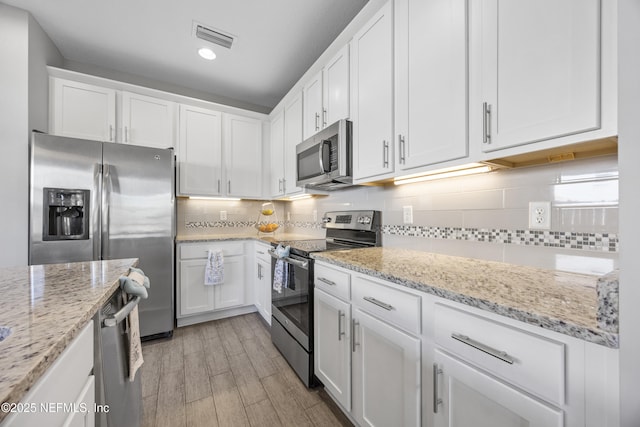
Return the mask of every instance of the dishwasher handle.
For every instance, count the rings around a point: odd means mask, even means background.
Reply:
[[[136,296],[132,299],[129,302],[117,312],[103,320],[103,327],[113,327],[123,321],[138,304],[142,298],[140,296]]]

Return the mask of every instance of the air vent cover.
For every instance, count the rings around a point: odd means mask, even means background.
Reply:
[[[218,31],[211,29],[199,24],[196,24],[195,33],[196,37],[211,43],[213,43],[224,47],[230,49],[233,43],[234,39],[232,36],[224,34]]]

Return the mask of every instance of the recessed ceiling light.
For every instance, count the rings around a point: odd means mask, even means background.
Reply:
[[[203,47],[198,50],[199,55],[203,58],[208,60],[212,60],[216,58],[216,55],[211,49]]]

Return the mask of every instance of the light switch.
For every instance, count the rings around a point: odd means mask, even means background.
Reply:
[[[406,224],[412,224],[413,222],[413,213],[412,206],[410,205],[408,206],[403,206],[403,223]]]
[[[227,211],[220,211],[220,220],[223,221],[227,220]]]

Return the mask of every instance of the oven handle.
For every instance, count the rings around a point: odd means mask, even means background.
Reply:
[[[269,249],[268,252],[271,257],[275,259],[281,259],[286,262],[301,268],[304,269],[308,269],[308,264],[309,262],[305,260],[306,261],[297,260],[289,257],[285,257],[281,258],[272,250],[274,249]]]

